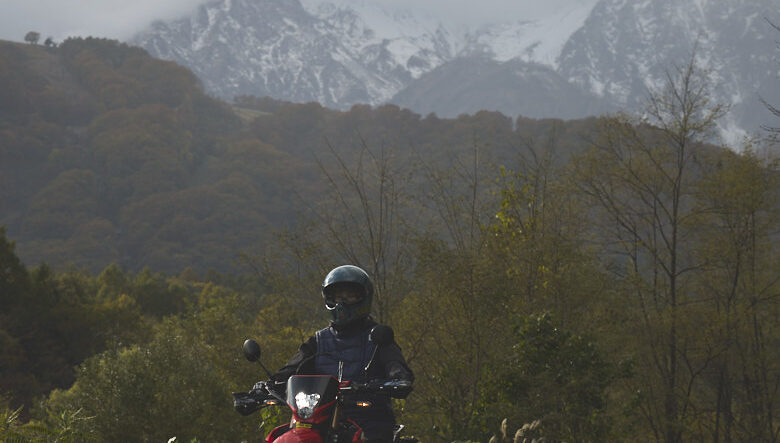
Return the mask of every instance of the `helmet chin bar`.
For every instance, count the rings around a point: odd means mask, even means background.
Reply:
[[[331,323],[336,326],[344,326],[358,320],[368,316],[371,306],[364,303],[350,305],[339,303],[334,306],[326,304],[326,308],[330,313]]]

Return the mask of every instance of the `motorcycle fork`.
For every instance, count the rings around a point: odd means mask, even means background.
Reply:
[[[341,401],[340,394],[339,397],[334,408],[333,418],[331,426],[332,430],[337,431],[340,420],[341,410],[340,412]],[[338,377],[339,387],[341,387],[343,375],[343,370],[344,362],[340,360],[338,368]]]
[[[341,408],[340,401],[337,401],[336,405],[334,407],[333,417],[331,425],[331,429],[334,431],[338,430],[338,426],[340,422]]]

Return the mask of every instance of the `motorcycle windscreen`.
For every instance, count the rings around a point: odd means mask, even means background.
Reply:
[[[288,378],[287,391],[287,402],[299,418],[304,420],[308,420],[313,418],[318,409],[333,402],[336,398],[339,388],[339,384],[337,379],[329,375],[295,375]]]

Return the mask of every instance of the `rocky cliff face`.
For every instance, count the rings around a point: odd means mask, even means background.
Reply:
[[[345,108],[357,103],[382,103],[420,74],[452,57],[452,49],[444,28],[424,29],[413,35],[404,35],[391,40],[378,35],[354,9],[332,4],[320,5],[307,10],[298,0],[220,0],[203,5],[196,15],[167,23],[159,22],[132,40],[155,56],[176,61],[191,68],[202,80],[208,91],[227,99],[243,94],[266,96],[298,102],[317,101],[328,107]],[[416,28],[414,17],[388,17],[392,29]]]
[[[345,109],[357,103],[381,104],[389,101],[421,113],[434,112],[444,117],[485,109],[534,117],[574,118],[617,109],[639,110],[649,90],[660,87],[675,64],[684,65],[694,51],[702,65],[710,69],[713,101],[732,104],[732,111],[724,124],[723,131],[753,130],[770,118],[757,98],[780,101],[776,42],[778,35],[765,18],[780,20],[778,0],[590,0],[573,2],[570,8],[544,18],[507,17],[503,22],[472,28],[452,25],[418,11],[391,10],[376,3],[357,0],[215,0],[202,6],[195,15],[168,23],[158,22],[131,41],[158,57],[174,60],[194,70],[209,91],[228,100],[241,93],[300,102],[316,101],[330,107]]]
[[[755,130],[768,114],[759,100],[759,96],[779,98],[778,57],[774,42],[780,37],[765,19],[780,15],[780,4],[775,0],[600,0],[582,27],[574,33],[564,46],[560,55],[558,72],[566,79],[624,109],[639,110],[649,91],[663,88],[668,73],[685,64],[694,52],[701,66],[708,70],[712,101],[732,105],[731,113],[722,124],[725,131],[735,133],[742,129]]]

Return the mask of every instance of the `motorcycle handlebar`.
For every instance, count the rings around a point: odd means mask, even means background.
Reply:
[[[350,385],[343,389],[355,392],[367,393],[384,394],[392,396],[406,396],[412,389],[412,383],[407,380],[391,380],[387,381],[374,381],[366,383],[350,383]]]
[[[233,393],[234,407],[237,411],[243,415],[248,415],[263,407],[273,405],[285,404],[286,400],[265,382],[259,382],[248,392]],[[369,393],[401,398],[405,397],[412,391],[412,383],[407,380],[377,380],[365,383],[350,382],[340,387],[342,392]]]
[[[277,405],[285,403],[285,399],[271,388],[268,387],[266,382],[257,382],[249,392],[245,392],[233,393],[233,403],[236,410],[243,415],[248,415],[265,406]]]

